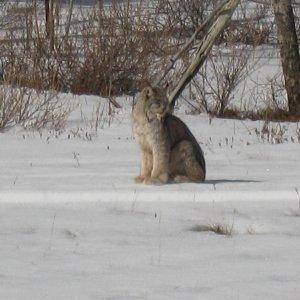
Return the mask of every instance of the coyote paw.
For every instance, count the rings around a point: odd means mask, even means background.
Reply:
[[[134,178],[134,181],[137,183],[143,183],[145,179],[145,178],[141,176],[138,176]]]
[[[144,183],[150,185],[160,185],[168,183],[169,179],[169,175],[166,173],[164,173],[157,177],[146,178],[144,179]]]

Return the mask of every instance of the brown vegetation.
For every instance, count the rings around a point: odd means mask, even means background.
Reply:
[[[133,3],[125,1],[124,3],[113,2],[110,8],[106,9],[101,5],[96,5],[91,9],[86,9],[73,5],[69,6],[53,5],[53,1],[47,1],[45,18],[45,5],[39,5],[34,2],[22,6],[17,4],[12,5],[6,4],[5,19],[11,20],[3,27],[5,33],[1,43],[1,60],[6,62],[4,75],[6,81],[14,84],[41,89],[54,89],[60,91],[69,91],[75,93],[85,93],[100,94],[104,96],[135,93],[145,81],[151,82],[161,73],[172,54],[176,52],[179,46],[207,16],[220,1],[175,1],[161,0],[150,5],[145,6],[142,1]],[[249,37],[249,21],[242,23],[239,35]],[[261,39],[262,32],[253,31],[254,39]],[[228,42],[228,37],[226,33],[218,43]],[[248,42],[243,38],[244,43]]]
[[[191,228],[191,231],[198,232],[211,232],[215,233],[219,235],[232,236],[234,232],[233,227],[233,225],[224,224],[218,223],[210,223],[212,224],[207,224],[197,225]]]
[[[28,129],[34,129],[38,130],[45,127],[50,127],[58,131],[63,129],[71,108],[62,105],[61,101],[57,98],[55,93],[45,91],[39,92],[22,87],[23,88],[14,88],[8,85],[0,85],[0,132],[16,125],[20,125]]]
[[[42,91],[48,90],[109,96],[127,94],[134,94],[148,82],[154,82],[166,67],[178,49],[221,1],[203,0],[189,1],[173,0],[159,0],[145,6],[144,1],[125,1],[121,3],[114,0],[108,10],[101,1],[95,1],[95,6],[91,9],[75,5],[64,6],[50,0],[46,10],[43,2],[30,1],[26,4],[1,2],[0,24],[2,29],[0,48],[0,80],[15,87],[27,87]],[[256,65],[250,58],[256,46],[267,43],[274,43],[274,31],[266,17],[272,12],[270,4],[259,1],[251,11],[245,8],[248,1],[242,1],[237,17],[230,23],[229,27],[217,41],[220,50],[213,52],[202,72],[191,85],[190,93],[195,111],[200,112],[205,111],[213,116],[261,119],[292,120],[284,107],[271,106],[259,111],[243,112],[230,106],[237,87]],[[165,81],[169,83],[169,87],[181,77],[183,69],[193,56],[193,50],[184,54]],[[227,49],[226,56],[221,50]],[[212,76],[217,85],[213,86]],[[295,120],[300,119],[294,115]],[[197,39],[201,38],[200,32]]]

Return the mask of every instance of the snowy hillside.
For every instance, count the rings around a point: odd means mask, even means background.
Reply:
[[[202,145],[207,163],[207,181],[202,184],[171,184],[163,186],[147,186],[134,183],[133,178],[139,171],[139,149],[132,136],[129,101],[124,101],[123,108],[116,112],[111,125],[98,130],[97,136],[90,128],[92,120],[86,119],[97,101],[96,97],[82,97],[78,100],[82,105],[70,116],[65,133],[57,134],[45,130],[39,133],[26,131],[16,128],[0,134],[0,282],[0,299],[284,299],[298,299],[300,290],[300,199],[296,192],[300,190],[300,156],[299,129],[295,123],[269,124],[267,133],[263,122],[216,119],[211,120],[205,115],[186,115],[182,109],[177,113],[189,126]],[[226,228],[228,236],[216,234],[208,230],[217,225]]]

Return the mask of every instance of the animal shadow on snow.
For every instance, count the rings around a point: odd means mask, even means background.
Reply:
[[[218,184],[231,183],[258,183],[262,181],[252,180],[247,180],[231,179],[217,179],[215,180],[205,180],[205,181],[201,183],[204,184],[212,184],[214,185]]]

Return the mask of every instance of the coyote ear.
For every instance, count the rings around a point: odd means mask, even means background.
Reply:
[[[144,88],[142,92],[147,100],[148,99],[153,95],[153,90],[151,86],[147,86],[149,87]]]

